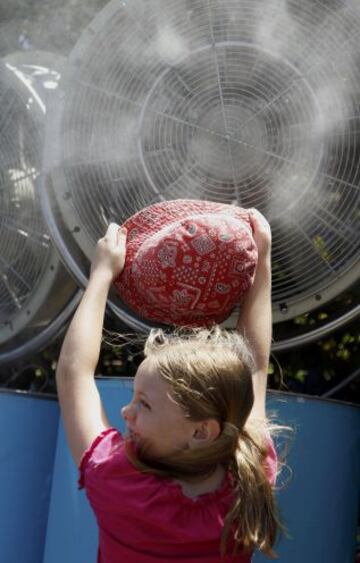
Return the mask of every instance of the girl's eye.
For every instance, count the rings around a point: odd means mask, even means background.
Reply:
[[[150,410],[150,406],[146,401],[142,400],[140,400],[139,403],[144,407]]]

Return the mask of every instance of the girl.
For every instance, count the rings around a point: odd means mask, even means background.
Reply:
[[[271,338],[271,236],[269,224],[257,210],[249,210],[259,258],[255,281],[242,306],[236,333],[224,332],[219,327],[169,336],[160,331],[152,331],[145,345],[145,358],[135,375],[133,400],[122,411],[128,430],[127,440],[111,426],[104,411],[93,377],[99,357],[106,299],[111,284],[124,268],[126,232],[115,224],[110,225],[104,238],[98,242],[88,285],[64,340],[56,374],[59,399],[70,449],[80,469],[80,486],[84,486],[98,522],[100,532],[98,563],[141,563],[178,560],[190,563],[230,561],[248,563],[255,547],[273,558],[272,548],[279,528],[272,489],[276,473],[276,455],[266,423],[265,401]]]

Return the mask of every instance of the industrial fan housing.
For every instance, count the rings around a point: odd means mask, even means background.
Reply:
[[[111,220],[121,223],[138,210],[154,202],[180,198],[200,199],[258,208],[271,223],[273,235],[273,309],[275,325],[285,323],[329,303],[355,285],[359,274],[359,128],[358,95],[360,83],[358,36],[360,9],[350,3],[339,10],[317,2],[266,2],[262,0],[240,1],[131,0],[121,3],[111,1],[82,34],[69,59],[69,66],[52,108],[42,189],[44,212],[54,241],[75,278],[84,286],[95,243]],[[352,303],[348,310],[342,310],[336,319],[305,335],[300,324],[294,337],[274,344],[281,348],[307,342],[358,315],[359,305]],[[114,293],[109,300],[115,314],[133,328],[144,329],[148,325],[130,312]],[[225,325],[235,326],[236,312]]]

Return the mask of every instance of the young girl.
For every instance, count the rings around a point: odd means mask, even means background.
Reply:
[[[279,527],[272,490],[276,473],[276,455],[266,423],[265,401],[271,338],[271,235],[269,225],[259,211],[249,210],[259,258],[255,281],[242,307],[236,333],[218,328],[167,335],[160,331],[152,331],[145,345],[145,359],[139,367],[134,382],[132,402],[121,410],[129,432],[126,440],[108,421],[93,378],[99,356],[106,299],[111,284],[124,268],[126,233],[115,224],[110,225],[104,238],[98,242],[88,285],[64,340],[56,375],[59,398],[70,449],[80,469],[80,486],[84,486],[99,525],[99,544],[98,563],[140,563],[177,560],[190,563],[230,561],[248,563],[254,549],[258,548],[270,557]]]

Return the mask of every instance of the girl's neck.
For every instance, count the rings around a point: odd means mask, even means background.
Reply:
[[[190,498],[195,498],[201,495],[208,493],[213,492],[220,488],[224,480],[225,475],[226,471],[222,465],[218,465],[214,472],[212,474],[202,478],[198,478],[195,480],[177,480],[175,481],[181,485],[182,491],[184,495]]]

